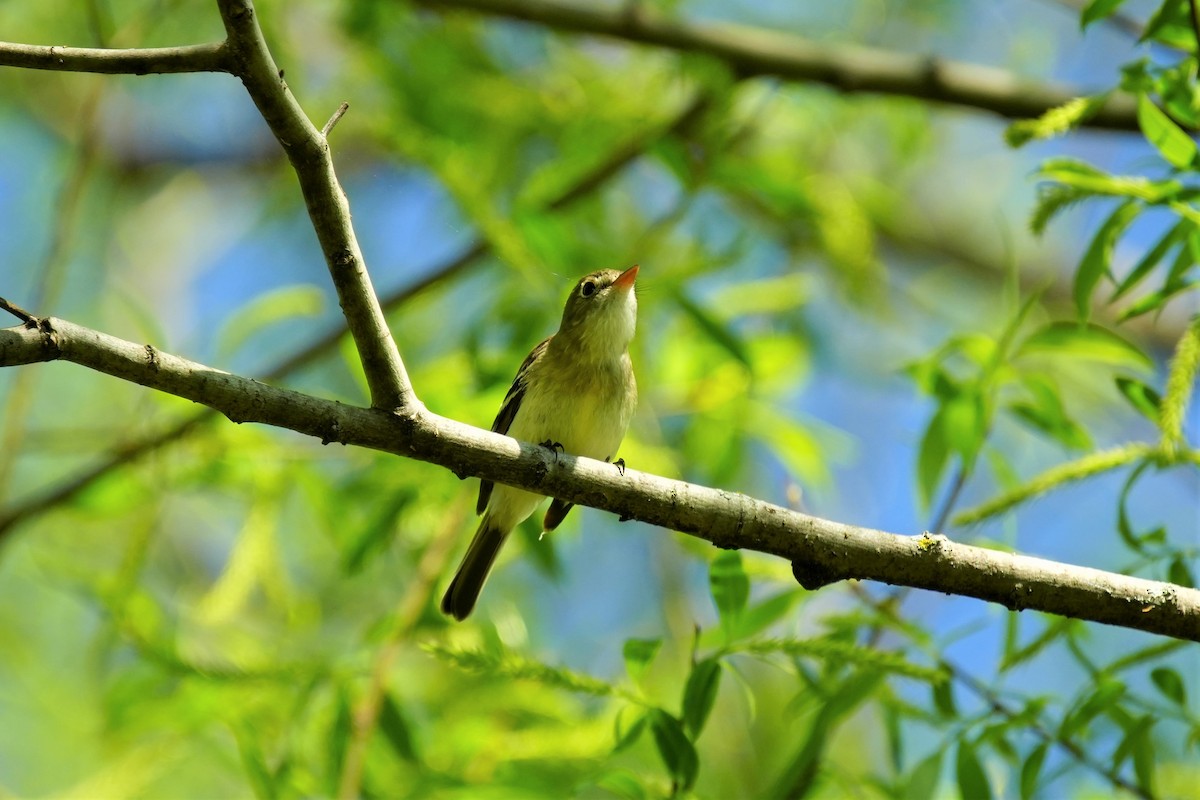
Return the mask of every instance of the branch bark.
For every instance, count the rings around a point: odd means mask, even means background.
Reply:
[[[47,318],[34,324],[0,330],[0,367],[62,359],[213,407],[235,422],[257,422],[293,430],[328,442],[355,445],[442,465],[462,478],[474,476],[587,505],[702,538],[721,548],[754,550],[790,560],[799,582],[808,589],[847,579],[867,579],[967,596],[998,603],[1012,610],[1031,609],[1200,642],[1200,590],[956,543],[934,535],[905,536],[847,525],[802,514],[739,494],[629,470],[622,474],[610,464],[568,455],[553,456],[547,449],[447,419],[414,404],[397,413],[355,407],[273,387],[57,319]]]
[[[997,68],[927,56],[912,55],[846,44],[829,45],[775,32],[725,24],[718,26],[694,24],[668,19],[635,4],[612,10],[556,0],[415,0],[419,5],[440,12],[455,8],[522,20],[557,29],[599,35],[718,58],[744,77],[772,75],[791,80],[819,82],[848,93],[863,92],[897,95],[989,111],[1013,120],[1034,117],[1089,92],[1073,87],[1027,79]],[[1139,131],[1134,98],[1126,93],[1115,93],[1083,127],[1131,131]]]
[[[250,0],[217,0],[226,31],[231,71],[238,76],[287,156],[299,180],[301,191],[365,372],[374,408],[409,409],[420,406],[375,294],[351,221],[349,202],[336,177],[327,138],[312,123],[290,91],[265,42]]]
[[[199,72],[230,72],[228,53],[223,42],[174,47],[123,49],[91,48],[34,45],[0,42],[0,66],[48,70],[108,74],[133,74],[137,75]]]

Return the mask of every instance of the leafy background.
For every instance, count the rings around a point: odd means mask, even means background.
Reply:
[[[899,532],[941,530],[955,539],[1191,585],[1198,566],[1200,480],[1185,432],[1197,429],[1186,356],[1171,358],[1181,337],[1195,345],[1195,208],[1196,41],[1187,4],[1088,3],[1083,20],[1061,4],[994,3],[648,3],[685,21],[758,25],[818,39],[995,64],[1028,76],[1138,92],[1143,134],[1068,132],[1091,108],[1085,101],[1018,125],[972,111],[735,75],[715,61],[472,15],[369,2],[261,4],[260,18],[289,85],[316,121],[351,102],[331,141],[365,255],[419,395],[434,411],[486,427],[525,351],[554,327],[567,286],[589,269],[643,264],[635,358],[643,401],[622,455],[636,468],[736,490],[841,521]],[[433,604],[471,527],[474,486],[439,468],[204,418],[166,445],[35,514],[25,504],[93,463],[195,416],[191,405],[64,364],[0,374],[4,445],[0,452],[0,716],[0,794],[35,796],[378,796],[784,797],[1107,796],[1122,784],[1145,796],[1195,796],[1200,728],[1197,650],[1151,636],[868,584],[800,591],[784,563],[732,553],[585,509],[542,542],[531,522],[502,565],[469,625],[449,625]],[[0,248],[4,295],[23,305],[223,368],[357,404],[366,397],[352,348],[344,341],[282,375],[284,360],[337,327],[338,308],[290,171],[237,81],[222,75],[111,77],[0,71]],[[220,18],[209,3],[97,0],[0,6],[0,29],[9,41],[153,47],[220,39]],[[1125,13],[1145,28],[1142,44],[1120,27]],[[475,246],[484,256],[448,268]]]

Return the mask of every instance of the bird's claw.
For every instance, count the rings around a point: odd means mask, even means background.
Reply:
[[[540,446],[550,449],[554,455],[556,463],[558,458],[558,454],[561,452],[565,453],[565,447],[559,442],[548,439],[540,443]]]
[[[625,476],[625,470],[626,466],[624,458],[619,458],[613,463],[617,468],[621,476]]]

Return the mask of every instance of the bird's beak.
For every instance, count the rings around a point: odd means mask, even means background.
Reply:
[[[628,290],[632,288],[634,284],[639,271],[639,265],[634,265],[620,274],[617,279],[613,282],[613,286],[617,287],[623,290]]]

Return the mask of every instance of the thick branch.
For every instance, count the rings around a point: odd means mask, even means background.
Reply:
[[[0,329],[0,367],[61,359],[211,406],[236,422],[258,422],[291,429],[330,442],[362,446],[444,466],[463,478],[475,475],[701,537],[720,547],[749,549],[789,559],[802,584],[813,587],[849,578],[874,580],[979,598],[1017,610],[1028,608],[1200,642],[1200,590],[955,543],[937,536],[910,537],[855,527],[802,514],[742,495],[628,470],[623,474],[608,463],[565,455],[555,457],[545,448],[521,442],[411,407],[401,414],[349,406],[262,384],[56,319],[44,319],[35,326]]]
[[[907,96],[990,111],[1008,118],[1032,118],[1086,93],[1081,89],[1027,79],[993,67],[843,44],[828,45],[793,36],[726,24],[718,26],[687,23],[665,18],[633,3],[613,10],[557,0],[416,0],[421,5],[440,12],[453,7],[519,19],[559,29],[606,36],[716,57],[744,76],[772,75],[788,79],[824,83],[844,92],[867,92]],[[1126,94],[1114,94],[1085,125],[1089,127],[1133,131],[1138,130],[1135,99]]]
[[[237,75],[285,152],[298,177],[302,193],[366,375],[374,408],[414,408],[418,402],[374,291],[352,226],[348,200],[337,180],[327,141],[305,114],[287,86],[268,49],[250,0],[219,0],[219,7],[226,29],[233,74]]]
[[[174,47],[126,49],[84,48],[61,46],[47,46],[0,42],[0,65],[35,69],[110,74],[153,74],[204,72],[229,72],[227,53],[223,42]]]

